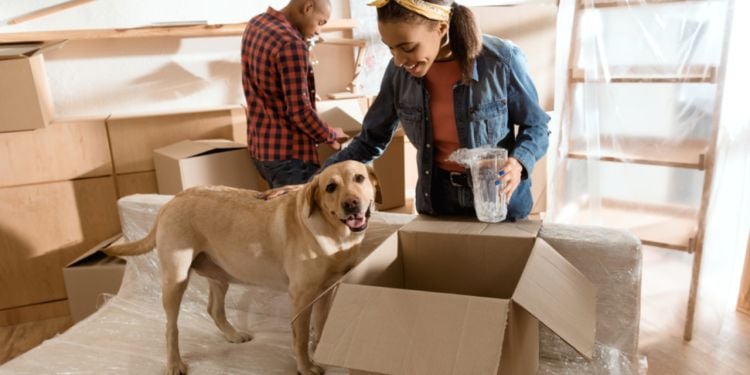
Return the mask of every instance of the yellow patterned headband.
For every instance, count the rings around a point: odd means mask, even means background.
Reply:
[[[375,0],[368,4],[368,5],[380,8],[386,5],[391,1],[394,1],[408,10],[423,16],[431,20],[438,21],[443,21],[450,22],[451,7],[434,4],[423,0]]]

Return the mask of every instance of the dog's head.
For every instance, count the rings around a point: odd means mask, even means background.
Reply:
[[[374,204],[381,202],[380,186],[372,167],[355,161],[344,161],[330,166],[317,175],[305,188],[305,216],[310,217],[316,210],[320,210],[321,215],[330,223],[335,226],[343,225],[353,232],[360,232],[366,229],[371,212],[374,208]]]

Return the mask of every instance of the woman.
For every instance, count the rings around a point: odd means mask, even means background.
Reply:
[[[473,197],[465,169],[445,160],[457,148],[472,148],[490,144],[509,149],[509,161],[499,173],[499,179],[509,200],[507,220],[526,218],[532,206],[529,177],[536,161],[545,154],[548,144],[548,116],[539,105],[536,90],[526,69],[525,58],[520,49],[508,41],[480,34],[472,12],[450,0],[378,0],[370,4],[377,7],[379,31],[383,41],[391,50],[393,57],[386,70],[379,94],[364,119],[363,132],[347,147],[327,160],[326,165],[348,159],[368,162],[383,152],[400,122],[417,152],[418,179],[415,199],[417,212],[436,215],[473,215]],[[518,133],[514,135],[513,124],[519,125]]]

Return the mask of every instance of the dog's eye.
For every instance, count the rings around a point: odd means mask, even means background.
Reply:
[[[336,190],[337,186],[335,183],[329,183],[326,187],[326,189],[325,189],[327,193],[332,193]]]
[[[365,179],[366,178],[362,175],[360,174],[356,174],[354,180],[358,183],[362,183]]]

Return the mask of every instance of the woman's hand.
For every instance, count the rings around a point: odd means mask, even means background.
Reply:
[[[300,184],[296,185],[289,185],[273,189],[270,189],[263,192],[259,192],[256,196],[256,198],[264,200],[268,200],[276,198],[287,194],[294,191],[302,189],[304,186],[304,184]]]
[[[506,202],[509,202],[513,193],[521,182],[521,178],[523,167],[514,157],[509,157],[507,162],[503,168],[498,174],[498,180],[501,185],[502,191],[506,196]]]

